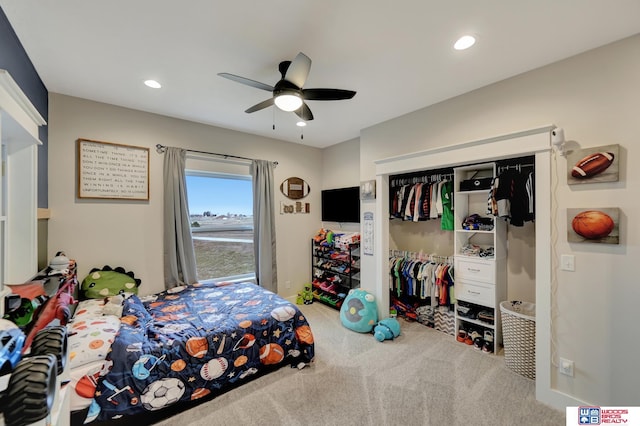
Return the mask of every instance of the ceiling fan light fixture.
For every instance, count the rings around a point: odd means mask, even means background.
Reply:
[[[476,40],[475,36],[469,35],[464,35],[457,40],[454,45],[454,49],[459,50],[464,50],[469,48],[475,44]]]
[[[301,107],[303,102],[299,94],[292,92],[285,92],[280,94],[275,97],[274,101],[277,107],[284,111],[291,112],[296,110]]]
[[[144,81],[144,84],[149,87],[152,88],[158,89],[162,87],[160,83],[155,80],[153,80],[149,79],[149,80]]]

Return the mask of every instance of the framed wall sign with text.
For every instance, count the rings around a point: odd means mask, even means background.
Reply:
[[[83,139],[77,139],[77,197],[84,199],[112,199],[149,200],[149,148],[141,147]]]

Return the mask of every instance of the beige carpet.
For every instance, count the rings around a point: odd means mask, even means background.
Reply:
[[[535,401],[535,383],[506,369],[503,356],[485,354],[457,341],[452,337],[418,324],[400,320],[403,335],[392,341],[378,342],[369,334],[359,334],[341,326],[338,311],[317,303],[301,307],[313,328],[316,346],[316,359],[310,367],[300,370],[284,367],[275,372],[257,379],[201,405],[158,423],[165,426],[228,425],[425,425],[565,425],[565,414]]]

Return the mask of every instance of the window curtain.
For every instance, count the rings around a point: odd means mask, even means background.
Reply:
[[[169,289],[180,285],[191,284],[197,282],[197,274],[195,253],[190,228],[185,168],[186,156],[186,150],[173,147],[166,147],[163,172],[164,176],[164,264],[165,288]]]
[[[252,160],[253,203],[254,237],[254,249],[257,284],[277,294],[276,248],[273,183],[273,175],[274,163],[264,160]]]

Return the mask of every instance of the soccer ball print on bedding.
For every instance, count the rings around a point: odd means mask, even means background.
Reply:
[[[185,386],[183,382],[176,378],[164,378],[153,382],[145,388],[141,396],[141,401],[144,408],[150,411],[158,410],[177,402],[181,398],[185,391]]]

